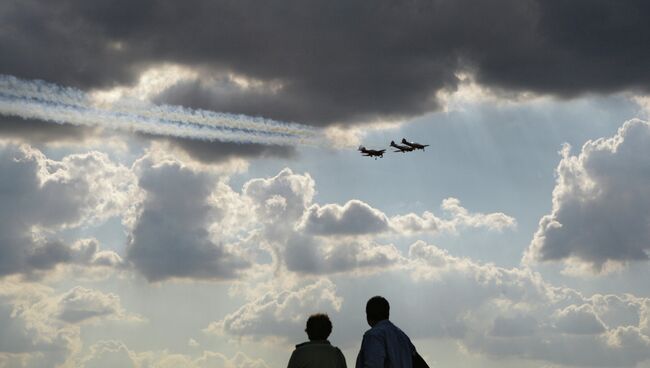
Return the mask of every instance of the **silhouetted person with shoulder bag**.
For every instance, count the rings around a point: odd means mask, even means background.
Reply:
[[[309,317],[306,324],[306,332],[310,341],[298,345],[292,354],[288,364],[288,368],[347,368],[344,356],[339,348],[332,346],[327,339],[332,331],[332,324],[327,314],[314,314]]]
[[[356,368],[430,368],[417,352],[414,346],[407,335],[399,328],[389,321],[389,313],[390,307],[388,301],[384,298],[380,296],[376,296],[367,301],[366,312],[367,321],[371,328],[365,332],[363,338],[361,346],[356,362]]]

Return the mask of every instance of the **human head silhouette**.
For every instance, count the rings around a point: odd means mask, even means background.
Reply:
[[[380,296],[374,296],[367,301],[366,308],[366,312],[367,320],[368,324],[372,327],[380,321],[389,319],[389,314],[390,306],[388,301],[384,298]]]
[[[309,340],[326,340],[330,334],[332,330],[332,324],[327,314],[320,313],[311,315],[307,320],[305,332],[307,333]]]

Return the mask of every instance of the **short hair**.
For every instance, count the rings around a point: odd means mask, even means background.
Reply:
[[[390,307],[389,302],[384,298],[380,296],[374,296],[367,301],[366,308],[366,313],[369,320],[379,321],[389,319],[389,315]]]
[[[328,338],[332,331],[332,324],[330,320],[328,315],[323,313],[317,313],[319,314],[314,314],[309,317],[306,324],[306,332],[310,340],[324,340]]]

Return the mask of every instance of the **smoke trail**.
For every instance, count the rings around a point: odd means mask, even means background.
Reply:
[[[10,76],[0,74],[0,114],[20,117],[26,119],[35,119],[62,124],[107,128],[111,129],[202,140],[285,145],[322,145],[317,129],[303,125],[247,116],[221,113],[205,110],[185,108],[181,106],[159,105],[123,101],[105,106],[98,106],[85,92],[69,87],[64,87],[38,80],[25,80]]]

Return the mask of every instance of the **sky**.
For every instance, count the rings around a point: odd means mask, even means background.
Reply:
[[[7,0],[0,2],[0,367],[271,368],[286,366],[294,346],[308,339],[303,329],[310,313],[328,313],[334,326],[330,341],[341,349],[352,367],[366,329],[365,304],[371,296],[382,295],[391,303],[391,320],[406,332],[431,367],[650,367],[650,116],[650,26],[648,1],[582,0],[423,0],[395,1],[317,0],[239,1]],[[396,153],[387,144],[404,139],[430,145],[424,150]],[[382,158],[363,157],[356,149],[359,145],[387,151]]]

